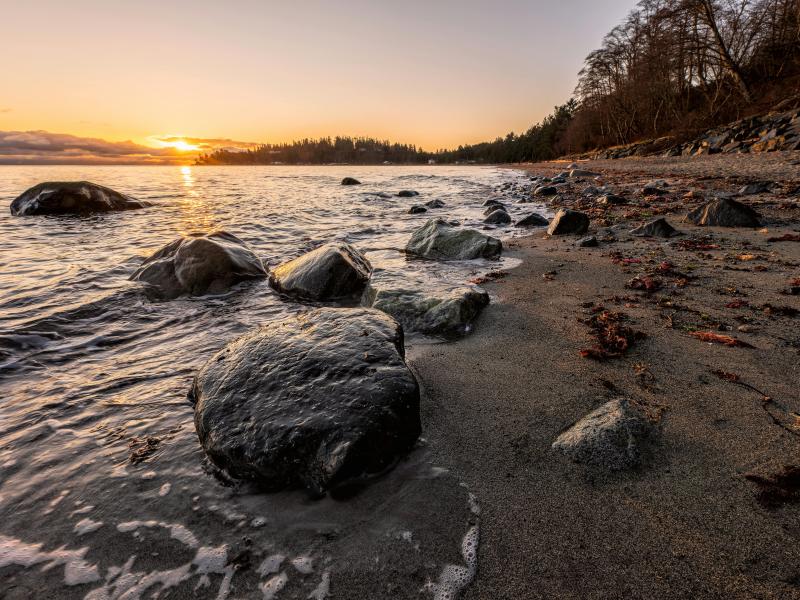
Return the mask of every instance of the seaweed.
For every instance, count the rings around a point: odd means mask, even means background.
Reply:
[[[601,312],[597,312],[582,322],[588,326],[595,341],[593,347],[581,349],[579,352],[582,357],[601,361],[611,358],[618,358],[625,354],[637,341],[646,337],[644,333],[633,329],[623,324],[628,318],[624,313],[602,310]]]
[[[754,348],[754,347],[746,342],[730,336],[718,334],[707,331],[698,331],[692,332],[689,335],[705,342],[720,344],[731,347]]]

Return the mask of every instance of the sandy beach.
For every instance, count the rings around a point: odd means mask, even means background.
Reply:
[[[576,247],[576,235],[547,238],[543,231],[511,243],[507,251],[523,262],[485,284],[494,300],[477,321],[474,333],[456,343],[413,347],[408,358],[424,389],[423,425],[436,461],[468,485],[481,500],[482,518],[478,574],[466,598],[800,598],[800,481],[790,468],[800,463],[800,329],[798,325],[800,261],[798,188],[800,175],[796,153],[584,162],[580,168],[601,172],[603,183],[628,191],[629,204],[604,208],[580,197],[580,184],[559,195],[558,205],[590,211],[597,248]],[[603,403],[621,396],[645,409],[659,429],[640,468],[611,474],[573,463],[550,448],[558,433]],[[771,193],[739,197],[766,217],[762,229],[696,227],[683,220],[687,212],[715,192],[734,192],[753,180],[777,182]],[[604,310],[623,313],[627,327],[642,334],[622,356],[596,360],[579,354],[593,345],[587,320]],[[657,216],[664,216],[682,235],[667,240],[632,237],[629,230]],[[654,178],[668,180],[669,195],[647,199],[635,191]],[[531,173],[550,176],[565,169],[566,162],[523,165]],[[708,332],[739,340],[741,347],[703,341],[694,335]],[[634,279],[655,281],[650,289],[640,290]]]

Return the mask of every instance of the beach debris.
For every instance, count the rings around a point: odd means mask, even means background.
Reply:
[[[693,332],[689,332],[689,335],[698,339],[703,342],[720,344],[731,347],[754,348],[752,345],[737,338],[708,331],[695,331]]]
[[[628,281],[625,285],[626,288],[644,292],[649,295],[662,288],[662,281],[659,279],[644,275],[637,275],[637,276]]]
[[[719,245],[712,242],[712,238],[709,236],[704,236],[700,238],[693,238],[684,240],[680,240],[674,243],[675,247],[679,250],[690,251],[705,251],[719,249]]]
[[[302,485],[313,495],[323,495],[326,490],[348,480],[382,472],[413,447],[420,432],[419,386],[404,360],[403,329],[393,318],[378,310],[358,308],[323,308],[268,323],[230,343],[206,363],[194,380],[188,397],[195,407],[195,425],[201,444],[212,463],[234,478],[254,480],[268,491]]]
[[[537,213],[532,213],[515,222],[515,226],[520,227],[545,227],[549,225],[549,221],[544,217]]]
[[[748,206],[730,198],[717,198],[702,205],[689,213],[686,218],[698,226],[743,227],[758,227],[761,223],[761,216],[754,210]]]
[[[663,218],[659,218],[646,224],[644,224],[630,231],[632,235],[649,237],[657,237],[668,238],[680,233]]]
[[[499,208],[489,213],[483,222],[489,224],[507,224],[511,222],[511,217],[506,210],[502,208]]]
[[[218,294],[226,291],[235,284],[245,280],[267,277],[267,271],[260,259],[244,241],[224,230],[207,234],[195,233],[175,240],[144,260],[139,268],[129,278],[145,284],[147,292],[161,298],[170,299],[185,294],[193,295]]]
[[[341,180],[341,185],[347,186],[354,185],[360,185],[361,183],[360,181],[354,178],[350,177],[346,177]]]
[[[382,289],[370,284],[365,291],[362,301],[362,305],[380,310],[390,315],[400,323],[406,332],[415,331],[426,334],[463,335],[471,331],[471,323],[490,302],[488,292],[476,286],[465,286],[448,290],[423,291],[406,289]]]
[[[146,208],[151,206],[150,202],[141,201],[101,185],[86,181],[75,182],[43,182],[30,188],[13,200],[10,206],[11,216],[54,215],[84,215]]]
[[[569,209],[559,209],[553,219],[550,223],[547,232],[550,235],[579,234],[587,233],[590,221],[588,216],[584,213]]]
[[[754,483],[758,488],[757,501],[766,508],[776,508],[782,505],[800,501],[800,465],[786,465],[779,472],[766,476],[754,473],[748,473],[744,475],[745,479]]]
[[[617,471],[638,466],[642,460],[642,446],[654,431],[654,426],[641,409],[624,398],[618,398],[604,404],[575,423],[559,435],[552,445],[553,449],[563,453],[575,462],[602,468],[611,471]]]
[[[498,239],[481,233],[472,229],[460,229],[439,218],[429,220],[421,227],[413,232],[405,248],[407,253],[425,258],[437,260],[466,260],[478,258],[498,259],[502,251],[502,242]]]
[[[594,339],[595,344],[589,348],[581,349],[579,352],[582,357],[601,361],[611,358],[619,358],[631,348],[635,342],[646,337],[644,333],[633,329],[623,324],[629,318],[624,313],[604,310],[602,306],[594,306],[592,310],[593,314],[587,319],[580,321],[590,328],[591,334]]]
[[[783,235],[776,237],[771,237],[766,240],[769,242],[782,242],[787,241],[796,242],[800,242],[800,234],[795,234],[787,233]]]
[[[270,284],[278,291],[302,298],[317,300],[327,300],[360,295],[372,274],[371,264],[361,252],[349,244],[339,242],[326,244],[274,268],[270,274]]]

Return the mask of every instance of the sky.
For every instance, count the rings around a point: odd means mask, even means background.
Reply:
[[[429,151],[493,139],[512,131],[524,131],[570,97],[585,56],[601,44],[602,37],[630,11],[635,0],[494,0],[391,0],[287,1],[213,0],[28,0],[24,2],[2,0],[0,103],[0,162],[179,162],[199,150],[334,135],[368,136],[417,145]]]

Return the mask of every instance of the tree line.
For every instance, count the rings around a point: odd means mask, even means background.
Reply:
[[[787,98],[800,102],[800,0],[640,0],[622,23],[606,35],[600,48],[590,53],[578,75],[578,84],[571,99],[554,109],[553,113],[521,134],[510,133],[491,142],[460,146],[456,149],[427,152],[415,146],[363,138],[339,137],[301,140],[285,144],[265,144],[248,151],[221,150],[199,157],[198,164],[313,164],[336,163],[367,164],[418,164],[434,161],[438,163],[500,163],[545,160],[562,155],[668,135],[686,139],[702,130],[765,110]]]

